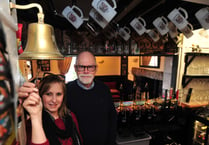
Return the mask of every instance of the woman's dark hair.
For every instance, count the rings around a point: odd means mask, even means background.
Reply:
[[[39,95],[42,97],[44,93],[48,91],[51,85],[54,85],[52,84],[57,83],[61,85],[62,86],[62,90],[64,95],[62,104],[58,111],[59,117],[64,118],[65,115],[69,114],[69,110],[67,109],[66,100],[67,102],[66,93],[66,86],[64,81],[62,77],[58,75],[52,74],[49,75],[44,77],[40,82],[38,86],[39,90]]]

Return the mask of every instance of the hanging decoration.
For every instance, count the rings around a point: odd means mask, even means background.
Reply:
[[[18,24],[18,30],[16,32],[17,41],[18,55],[19,55],[23,52],[22,43],[22,32],[23,24],[19,23]]]
[[[7,59],[8,54],[7,53],[6,48],[6,44],[5,37],[2,25],[0,22],[0,144],[3,145],[11,145],[14,143],[15,139],[15,115],[14,100],[13,96],[14,96],[13,88],[14,88],[13,84],[15,84],[13,82],[10,65],[9,61]]]

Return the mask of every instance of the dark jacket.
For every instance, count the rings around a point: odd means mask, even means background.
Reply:
[[[85,90],[79,86],[78,85],[76,80],[67,84],[67,96],[68,100],[67,104],[71,111],[75,113],[77,117],[81,134],[83,138],[84,145],[111,145],[115,144],[116,136],[117,119],[117,115],[109,88],[104,84],[102,82],[96,81],[95,80],[95,84],[93,88],[89,90]]]

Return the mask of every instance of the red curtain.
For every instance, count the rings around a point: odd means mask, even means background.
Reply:
[[[58,67],[60,71],[61,74],[64,75],[67,73],[70,67],[72,59],[72,57],[68,56],[66,56],[66,58],[65,56],[63,60],[58,60]]]

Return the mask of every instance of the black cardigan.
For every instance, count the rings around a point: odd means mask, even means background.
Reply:
[[[77,117],[81,134],[83,138],[84,145],[114,145],[115,143],[116,137],[117,119],[117,115],[109,88],[104,84],[102,82],[96,81],[95,80],[95,84],[93,88],[89,90],[85,90],[78,86],[77,82],[76,81],[69,82],[67,85],[67,96],[68,100],[67,104],[71,111],[75,113]]]

